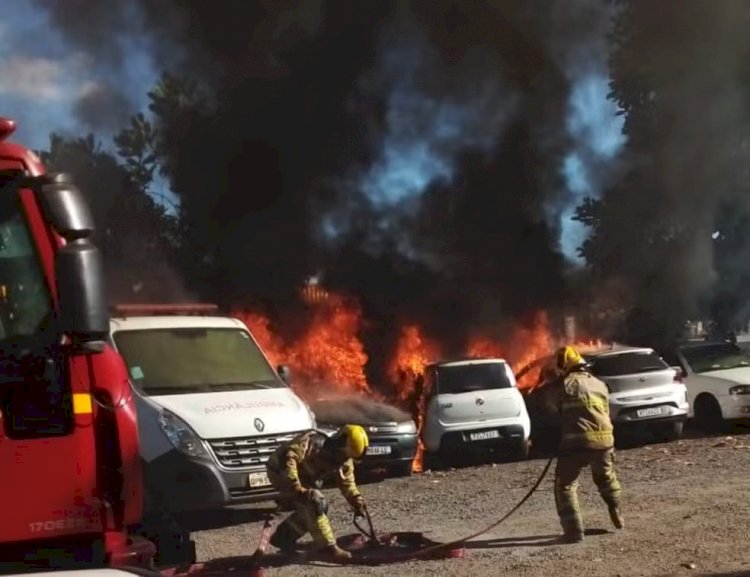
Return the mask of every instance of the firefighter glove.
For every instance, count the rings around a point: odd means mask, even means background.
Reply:
[[[315,511],[317,516],[321,516],[327,514],[328,508],[328,504],[326,499],[322,492],[316,489],[310,489],[307,494],[308,501],[312,506]]]

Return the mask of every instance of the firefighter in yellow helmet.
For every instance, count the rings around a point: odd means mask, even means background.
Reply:
[[[555,363],[559,375],[550,400],[560,415],[561,435],[555,477],[554,492],[557,510],[564,533],[562,541],[572,543],[583,541],[584,534],[583,521],[577,496],[578,479],[583,469],[590,466],[595,484],[608,507],[611,520],[616,528],[623,529],[624,523],[620,508],[621,487],[614,469],[614,440],[613,427],[609,413],[609,397],[607,385],[589,373],[587,364],[576,349],[567,345],[556,352]]]
[[[295,512],[279,525],[270,540],[271,544],[285,552],[294,551],[296,542],[309,531],[313,539],[314,546],[325,556],[335,561],[347,561],[352,555],[338,546],[327,515],[328,505],[320,488],[326,479],[333,478],[347,502],[352,506],[356,514],[364,515],[364,500],[355,482],[353,461],[361,459],[365,453],[369,443],[365,430],[359,425],[344,425],[333,437],[317,431],[310,431],[299,435],[291,441],[279,447],[267,462],[267,469],[271,483],[281,493],[281,501],[292,506]]]

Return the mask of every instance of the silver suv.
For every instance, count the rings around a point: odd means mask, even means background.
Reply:
[[[674,440],[680,437],[689,409],[686,386],[681,380],[681,372],[669,366],[652,348],[616,346],[589,352],[583,355],[595,376],[606,383],[610,392],[610,413],[616,431],[626,432],[630,429],[633,433],[655,432],[661,440]]]

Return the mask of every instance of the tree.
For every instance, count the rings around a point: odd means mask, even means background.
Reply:
[[[148,195],[146,172],[139,170],[137,163],[126,163],[123,167],[113,154],[104,150],[91,134],[86,137],[69,139],[53,133],[50,138],[50,149],[39,154],[49,169],[70,172],[91,206],[97,229],[96,240],[103,253],[110,300],[115,301],[145,296],[153,297],[175,291],[176,281],[170,265],[171,256],[175,249],[175,219],[167,214],[165,208]],[[147,158],[131,146],[132,158]]]
[[[592,235],[580,249],[596,279],[618,280],[626,289],[630,313],[626,337],[640,341],[672,340],[678,336],[687,317],[709,311],[718,298],[727,298],[717,288],[721,274],[737,274],[724,267],[716,251],[737,251],[729,245],[712,241],[712,234],[725,219],[721,206],[747,207],[750,198],[745,175],[748,162],[747,138],[750,120],[746,103],[750,85],[745,81],[750,43],[742,28],[750,12],[750,4],[732,1],[715,4],[693,0],[661,2],[657,11],[647,0],[619,1],[610,41],[611,96],[625,115],[626,155],[631,170],[599,201],[588,200],[577,210],[577,219],[589,225]],[[736,269],[747,271],[747,260]]]
[[[128,173],[133,183],[139,188],[142,193],[147,193],[153,181],[155,171],[157,167],[157,155],[156,151],[157,141],[157,133],[152,124],[146,119],[141,112],[131,117],[130,126],[124,129],[113,138],[119,155],[125,162],[124,168]]]

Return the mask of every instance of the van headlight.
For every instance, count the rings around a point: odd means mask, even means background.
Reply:
[[[399,424],[397,427],[397,433],[406,434],[417,433],[415,421],[409,421]]]
[[[158,424],[161,429],[174,448],[191,457],[207,457],[209,456],[202,441],[186,422],[167,410],[162,410],[158,418]]]

